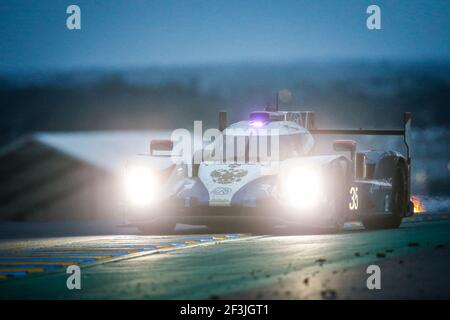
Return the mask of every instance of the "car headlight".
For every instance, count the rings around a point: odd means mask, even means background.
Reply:
[[[322,185],[322,181],[320,173],[316,168],[304,167],[298,167],[300,168],[295,168],[291,171],[285,177],[283,185],[283,196],[290,206],[303,209],[311,208],[317,205],[320,201],[321,195],[323,191]]]
[[[150,204],[154,201],[155,195],[157,188],[157,178],[153,172],[149,169],[144,167],[132,167],[127,169],[125,179],[125,191],[128,199],[133,205],[140,206],[145,206]]]

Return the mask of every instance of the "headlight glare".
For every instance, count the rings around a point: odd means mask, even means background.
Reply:
[[[288,204],[294,207],[304,209],[311,208],[315,206],[319,203],[322,191],[322,180],[319,172],[316,168],[304,167],[297,168],[294,168],[285,178],[283,186],[283,192]]]
[[[125,191],[128,199],[133,205],[140,206],[145,206],[151,204],[154,200],[156,189],[157,181],[156,177],[153,172],[149,169],[144,167],[132,167],[127,169],[125,179]]]

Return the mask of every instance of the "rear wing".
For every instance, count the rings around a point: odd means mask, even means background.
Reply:
[[[277,109],[274,111],[267,107],[265,111],[256,111],[251,113],[249,119],[252,121],[263,123],[273,121],[290,121],[294,122],[308,130],[312,135],[372,135],[395,136],[403,136],[403,140],[407,150],[407,159],[409,165],[410,163],[410,151],[411,139],[410,135],[411,121],[412,116],[411,112],[404,112],[403,129],[332,129],[315,128],[315,113],[311,111],[281,111]],[[226,111],[219,111],[219,130],[222,131],[225,129],[227,122],[227,115]]]
[[[411,112],[405,112],[403,122],[403,129],[345,129],[329,129],[309,128],[309,132],[314,135],[372,135],[395,136],[403,136],[403,140],[406,147],[407,153],[407,160],[410,165],[410,155],[411,133],[411,122],[412,116]]]

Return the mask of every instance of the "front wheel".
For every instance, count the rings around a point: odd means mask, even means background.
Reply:
[[[397,216],[393,214],[391,214],[391,215],[383,217],[372,217],[363,219],[362,222],[363,226],[368,230],[393,229],[395,229],[399,227],[401,223],[402,219],[402,217]]]
[[[387,215],[366,217],[362,221],[362,223],[366,229],[370,230],[389,229],[395,229],[399,227],[405,214],[408,210],[409,201],[407,198],[407,177],[406,170],[403,165],[400,165],[396,168],[392,183],[391,204],[391,214]]]

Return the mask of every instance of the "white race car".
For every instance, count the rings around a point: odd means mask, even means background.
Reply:
[[[413,214],[413,206],[410,200],[410,175],[409,136],[411,113],[405,113],[404,128],[392,130],[336,129],[317,129],[314,125],[314,113],[298,111],[257,111],[250,114],[249,120],[235,123],[225,128],[226,114],[220,113],[220,137],[205,145],[196,155],[200,154],[199,161],[180,160],[160,171],[147,166],[129,166],[126,171],[127,214],[129,223],[148,233],[171,233],[177,223],[207,226],[210,232],[239,232],[264,233],[299,226],[326,226],[341,227],[345,222],[359,220],[367,229],[396,228],[400,225],[402,218]],[[315,136],[328,134],[369,135],[403,135],[407,152],[406,157],[393,150],[357,151],[355,142],[351,140],[335,140],[333,146],[336,153],[324,155],[315,153]],[[149,155],[156,157],[173,157],[177,142],[169,140],[152,140]]]

